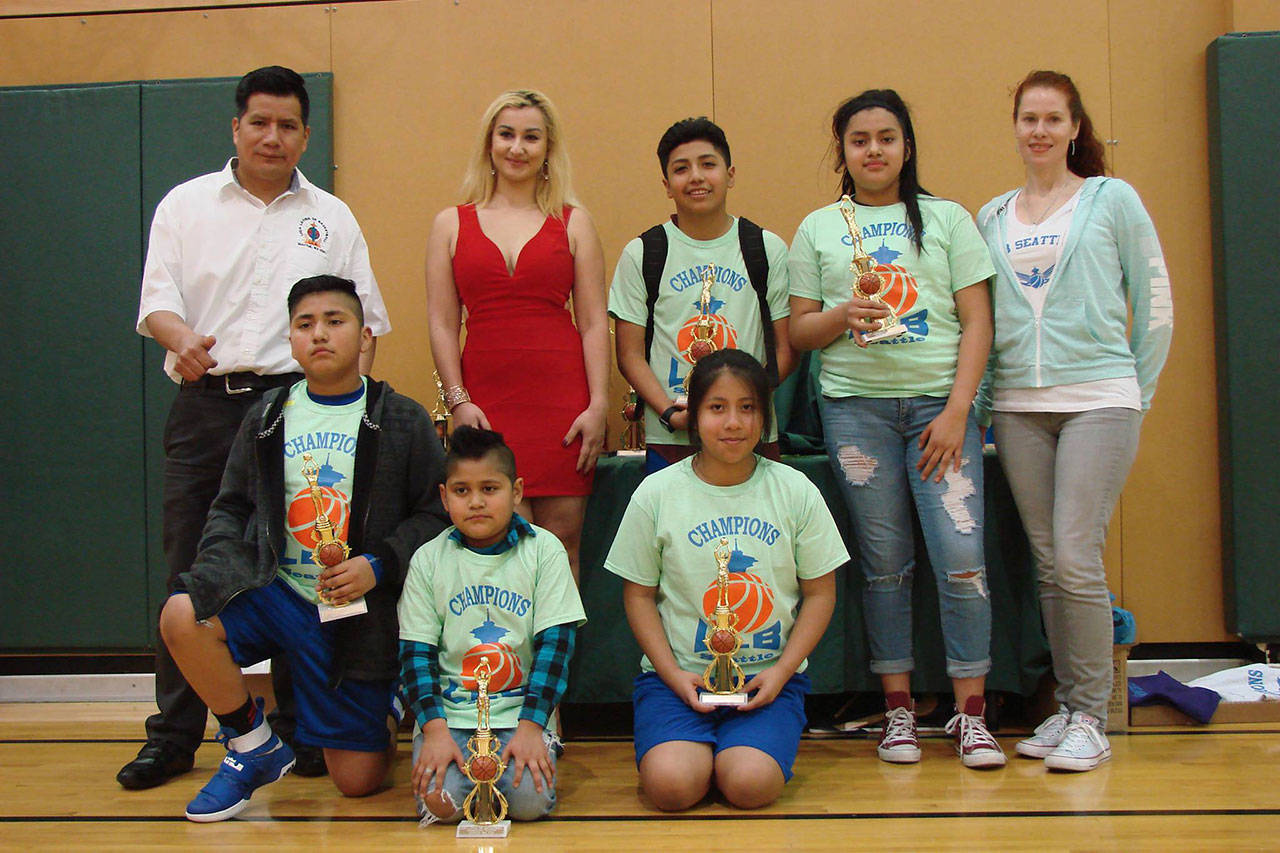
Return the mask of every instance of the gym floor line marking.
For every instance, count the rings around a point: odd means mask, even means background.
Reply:
[[[537,821],[555,823],[722,821],[817,820],[992,819],[1078,817],[1128,817],[1273,816],[1280,815],[1280,808],[1226,808],[1222,809],[1149,809],[1081,810],[909,812],[874,813],[810,813],[764,814],[757,813],[612,815],[591,816],[587,815],[547,816]],[[0,823],[95,823],[187,822],[186,817],[179,815],[152,816],[79,815],[75,816],[0,816]],[[383,816],[304,816],[238,817],[233,820],[250,823],[360,823],[417,822],[413,816]]]
[[[1222,735],[1280,735],[1280,729],[1255,729],[1221,730],[1190,729],[1185,731],[1175,730],[1109,732],[1108,737],[1112,739],[1135,736],[1199,736]],[[145,739],[133,737],[129,738],[0,738],[0,745],[69,744],[145,744]],[[633,738],[626,736],[603,736],[565,741],[566,746],[632,742]],[[828,743],[846,741],[865,741],[869,735],[861,733],[855,735],[827,736],[802,736],[802,743]],[[950,735],[921,732],[920,740],[952,740]],[[1020,738],[1028,735],[1029,731],[1012,733],[994,733],[998,739]],[[401,735],[396,741],[402,744],[412,744],[412,737]],[[213,744],[217,742],[212,739],[204,739],[201,744]]]

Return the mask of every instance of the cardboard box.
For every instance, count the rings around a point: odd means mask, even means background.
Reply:
[[[1127,664],[1131,645],[1113,645],[1112,673],[1113,677],[1111,696],[1108,705],[1108,715],[1107,732],[1123,732],[1128,730],[1130,723],[1130,712],[1128,694]]]
[[[1221,702],[1218,707],[1209,725],[1252,723],[1280,722],[1280,701],[1264,701],[1253,702]],[[1202,725],[1173,706],[1160,703],[1142,706],[1135,706],[1130,710],[1131,726],[1198,726]]]

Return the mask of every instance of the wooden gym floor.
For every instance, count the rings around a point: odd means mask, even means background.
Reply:
[[[870,738],[804,740],[794,776],[779,801],[765,811],[742,813],[712,800],[678,816],[655,812],[640,796],[629,740],[571,740],[559,767],[559,804],[551,817],[538,823],[514,825],[509,839],[478,846],[496,851],[841,850],[1280,850],[1280,725],[1253,724],[1113,735],[1113,759],[1096,772],[1050,775],[1038,761],[1014,758],[1000,771],[963,769],[946,738],[926,737],[922,764],[892,767],[877,760]],[[148,705],[138,703],[69,703],[61,704],[0,704],[0,850],[93,850],[476,849],[476,843],[454,840],[452,827],[418,828],[407,788],[410,744],[403,734],[394,787],[364,800],[343,800],[327,779],[287,778],[259,792],[239,819],[212,825],[194,825],[183,818],[183,806],[212,774],[222,750],[210,740],[199,750],[195,771],[150,791],[123,791],[113,775],[136,751]],[[1017,736],[1001,734],[1009,754]]]

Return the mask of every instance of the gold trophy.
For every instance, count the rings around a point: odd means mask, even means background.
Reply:
[[[715,280],[716,268],[715,263],[707,263],[703,271],[702,286],[699,304],[700,308],[700,315],[692,331],[692,340],[686,352],[693,363],[715,351],[717,347],[712,338],[711,301],[710,290]]]
[[[643,422],[643,411],[639,401],[638,395],[634,388],[629,388],[624,400],[624,406],[621,412],[624,422],[624,426],[621,437],[621,450],[633,452],[643,450],[645,446]]]
[[[433,376],[438,392],[437,400],[431,412],[432,418],[437,435],[444,449],[448,451],[448,438],[451,416],[445,404],[445,395],[442,381],[437,371],[433,371]]]
[[[316,514],[314,527],[317,541],[311,555],[312,562],[323,569],[336,565],[346,560],[350,553],[350,548],[346,543],[335,537],[332,523],[325,512],[323,495],[318,484],[319,467],[310,453],[304,453],[301,472],[308,483]],[[346,606],[349,602],[339,605],[334,605],[329,601],[325,590],[317,589],[317,595],[326,606]]]
[[[707,645],[713,655],[713,660],[706,668],[703,675],[703,684],[706,690],[699,692],[699,701],[711,705],[739,705],[748,702],[748,695],[742,691],[746,676],[734,658],[742,643],[742,639],[736,628],[738,617],[729,606],[729,586],[728,568],[731,552],[726,538],[721,538],[714,552],[717,565],[718,599],[713,613],[706,618],[709,628]]]
[[[506,819],[508,804],[502,792],[495,787],[505,769],[500,754],[499,741],[490,729],[490,702],[488,687],[491,671],[488,656],[483,656],[475,668],[474,675],[477,685],[477,730],[467,743],[468,756],[462,771],[476,785],[463,802],[464,821],[459,824],[456,834],[457,838],[505,838],[508,834],[511,821]]]
[[[853,276],[852,296],[864,298],[877,303],[888,311],[888,316],[881,320],[881,326],[878,330],[862,333],[864,340],[868,343],[895,338],[906,332],[906,328],[883,299],[883,294],[888,290],[889,282],[882,274],[874,270],[874,261],[864,250],[860,229],[855,222],[855,204],[847,193],[840,199],[839,208],[846,222],[852,242],[853,253],[850,270]]]

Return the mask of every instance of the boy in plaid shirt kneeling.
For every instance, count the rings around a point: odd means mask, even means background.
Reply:
[[[553,735],[547,731],[548,718],[564,694],[578,627],[586,621],[565,550],[555,535],[533,525],[514,512],[523,492],[523,481],[516,476],[514,455],[497,432],[460,426],[452,435],[441,494],[453,526],[419,549],[411,560],[399,604],[401,662],[405,688],[416,719],[412,784],[424,822],[455,822],[462,817],[462,803],[473,784],[461,772],[466,744],[477,726],[475,666],[484,658],[489,662],[490,727],[499,740],[505,771],[495,786],[507,799],[512,820],[533,820],[548,814],[555,804]]]

